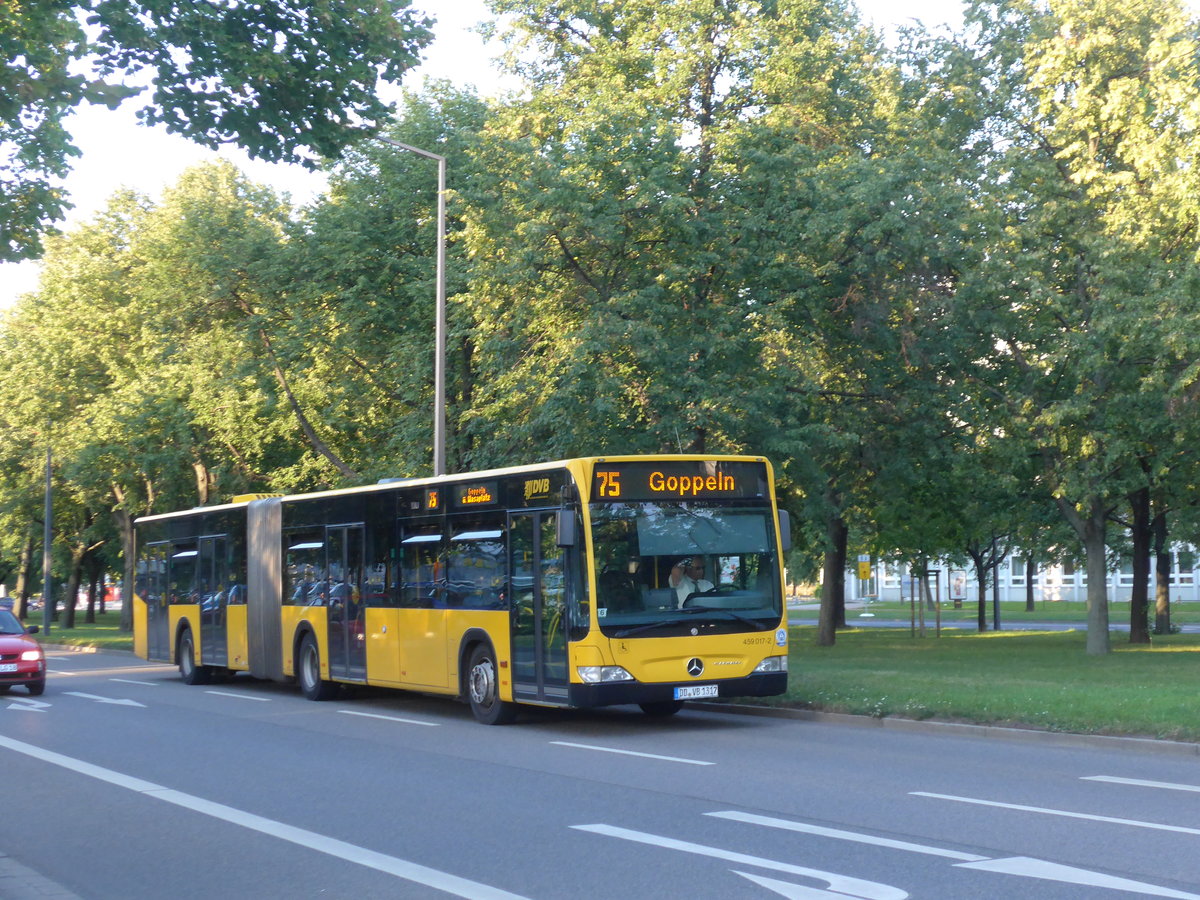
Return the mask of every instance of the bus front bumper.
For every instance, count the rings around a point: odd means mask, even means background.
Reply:
[[[569,704],[573,707],[594,707],[627,704],[664,703],[682,699],[714,700],[742,697],[762,697],[783,694],[787,687],[787,672],[771,672],[754,674],[743,678],[714,681],[707,681],[663,683],[617,682],[597,684],[584,684],[574,683],[569,686]],[[711,692],[714,685],[717,692]]]

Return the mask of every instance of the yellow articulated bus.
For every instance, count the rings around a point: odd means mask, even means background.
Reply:
[[[788,646],[781,555],[790,539],[788,520],[776,508],[772,468],[763,458],[672,455],[589,458],[292,496],[250,496],[229,504],[144,517],[136,522],[135,651],[144,659],[175,663],[189,685],[241,671],[266,680],[295,681],[310,700],[328,699],[344,684],[374,685],[463,698],[486,725],[512,721],[520,704],[573,708],[636,703],[649,715],[672,715],[689,699],[777,695],[786,690]]]

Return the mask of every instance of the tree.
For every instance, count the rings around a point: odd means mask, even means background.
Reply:
[[[285,288],[289,313],[287,351],[305,357],[312,374],[342,388],[337,406],[360,445],[353,464],[367,477],[414,476],[428,472],[432,454],[431,427],[433,404],[436,233],[436,167],[429,161],[380,142],[366,140],[345,155],[331,177],[330,190],[292,227],[285,251]],[[460,471],[472,447],[458,425],[459,412],[471,408],[477,367],[473,320],[463,299],[473,265],[461,240],[463,206],[458,188],[474,182],[470,150],[489,113],[486,104],[471,93],[437,81],[403,97],[397,122],[387,133],[403,142],[448,158],[447,252],[447,462],[449,471]]]
[[[137,113],[142,120],[211,147],[235,142],[255,158],[316,164],[387,121],[392,110],[375,94],[379,81],[396,82],[418,62],[418,52],[430,42],[429,22],[409,8],[409,0],[286,0],[272,3],[172,2],[168,0],[56,0],[38,3],[4,3],[0,8],[0,46],[7,62],[0,83],[0,260],[35,257],[41,250],[39,234],[62,215],[68,200],[53,181],[67,173],[70,156],[77,155],[63,124],[64,117],[84,101],[113,107],[147,89],[139,86],[151,78],[150,102]]]
[[[1043,481],[1084,548],[1088,573],[1088,653],[1105,653],[1109,649],[1106,551],[1110,518],[1124,499],[1146,482],[1143,460],[1172,411],[1164,399],[1195,379],[1187,362],[1196,355],[1185,335],[1195,335],[1196,186],[1198,153],[1191,125],[1200,94],[1196,72],[1196,27],[1177,4],[1106,3],[1072,0],[1047,9],[1024,0],[974,3],[966,15],[974,59],[981,62],[974,90],[994,105],[979,130],[995,147],[981,191],[994,216],[988,228],[987,251],[960,291],[964,327],[994,340],[995,351],[980,357],[971,376],[1002,411],[994,426],[1039,459]]]
[[[756,169],[780,157],[791,139],[763,125],[769,114],[782,123],[792,108],[807,114],[805,90],[818,83],[840,40],[846,11],[839,5],[797,0],[775,3],[688,0],[680,3],[502,0],[494,8],[511,16],[516,67],[527,79],[530,96],[499,109],[482,137],[467,240],[476,261],[471,295],[480,325],[481,375],[471,430],[488,438],[481,464],[525,456],[534,448],[548,455],[639,450],[732,451],[761,446],[774,421],[762,373],[764,311],[779,295],[771,271],[796,251],[796,237],[762,205],[767,185]],[[804,201],[786,189],[767,195],[773,206]]]

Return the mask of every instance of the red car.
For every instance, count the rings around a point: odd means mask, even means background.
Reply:
[[[45,657],[41,646],[31,635],[38,631],[38,626],[24,627],[14,614],[7,610],[0,608],[0,693],[6,693],[12,685],[24,685],[31,695],[38,696],[44,692],[46,675]]]

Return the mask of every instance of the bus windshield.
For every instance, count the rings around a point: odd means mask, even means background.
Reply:
[[[591,512],[597,579],[597,614],[602,632],[611,637],[668,636],[762,630],[777,628],[783,611],[773,523],[768,506],[680,501],[593,503]]]

